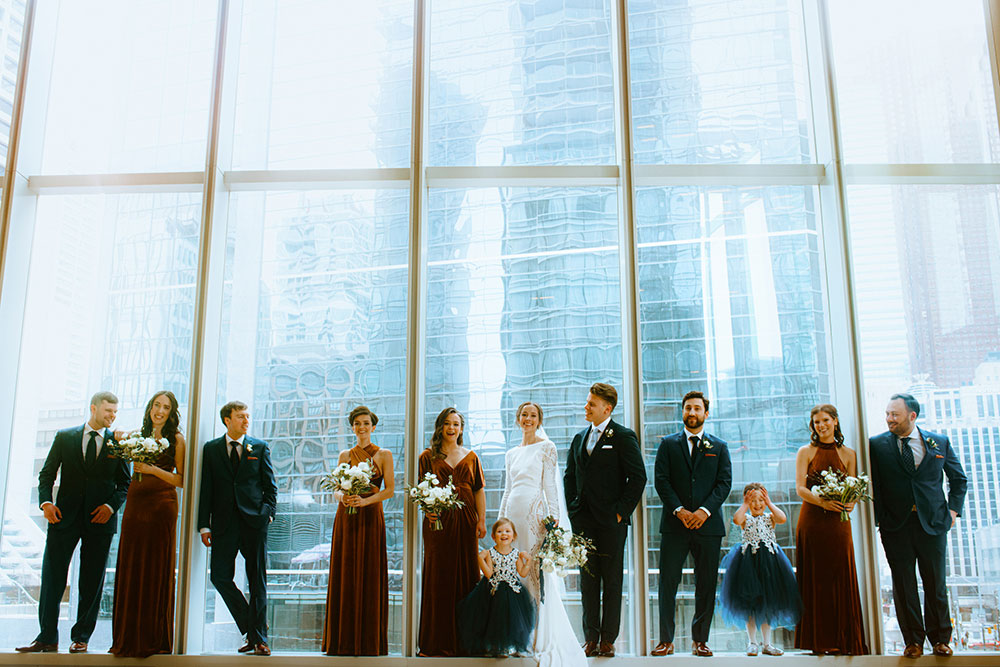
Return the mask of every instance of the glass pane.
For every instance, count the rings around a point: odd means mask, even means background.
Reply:
[[[638,259],[646,460],[653,462],[662,437],[681,430],[681,399],[688,390],[702,390],[711,401],[706,430],[728,442],[733,466],[732,490],[725,508],[726,522],[741,502],[743,485],[753,481],[764,483],[773,501],[786,512],[788,522],[777,527],[778,541],[794,564],[795,528],[801,503],[795,492],[795,459],[798,448],[809,441],[808,416],[813,405],[830,400],[830,386],[820,240],[814,187],[716,187],[640,188],[637,193]],[[650,477],[647,498],[649,537],[649,615],[653,644],[659,641],[659,567],[661,502]],[[694,576],[688,559],[678,591],[675,641],[680,652],[689,650],[691,621],[694,613]],[[727,626],[716,612],[710,634],[713,650],[742,652],[746,646],[745,630]],[[774,631],[777,646],[792,647],[794,627]],[[740,529],[731,525],[723,550],[740,541]]]
[[[930,163],[969,163],[997,161],[1000,156],[996,104],[987,45],[984,3],[964,2],[943,4],[932,0],[888,0],[874,3],[863,0],[844,0],[828,4],[832,29],[840,118],[845,158],[849,162]]]
[[[138,3],[122,0],[88,0],[60,3],[50,85],[44,90],[29,91],[33,95],[48,94],[42,173],[102,173],[204,170],[217,13],[216,3],[199,0],[154,0]]]
[[[3,63],[0,69],[0,177],[2,179],[6,166],[15,90],[18,71],[25,7],[24,3],[11,0],[0,0],[0,43],[5,44]]]
[[[389,573],[389,650],[401,652],[402,610],[403,501],[407,262],[409,194],[404,190],[382,190],[243,193],[233,195],[230,202],[218,404],[240,399],[251,405],[251,435],[269,442],[278,483],[278,514],[268,533],[268,618],[271,648],[281,651],[320,651],[323,635],[332,528],[336,509],[330,493],[320,489],[321,478],[336,465],[339,453],[357,442],[346,419],[351,409],[363,403],[380,417],[373,441],[394,454],[396,496],[384,503]],[[205,624],[205,651],[231,652],[243,640],[219,594],[209,584]]]
[[[1000,554],[997,525],[1000,425],[1000,190],[995,186],[876,186],[849,188],[852,257],[858,309],[867,430],[872,435],[887,431],[884,413],[889,397],[896,392],[911,392],[922,404],[918,427],[946,436],[958,455],[969,481],[963,514],[949,534],[946,573],[955,645],[967,637],[972,649],[997,650],[997,609],[1000,592]],[[901,651],[903,646],[892,598],[891,576],[880,547],[881,594],[887,651]]]
[[[658,0],[629,1],[630,63],[635,160],[648,164],[673,163],[807,163],[813,160],[810,105],[801,3],[796,1],[766,0],[662,2]]]
[[[611,56],[610,0],[576,0],[566,3],[547,0],[445,0],[431,3],[428,165],[530,165],[607,164],[615,161],[613,67]]]
[[[466,417],[465,444],[478,454],[486,474],[487,526],[496,520],[504,486],[505,450],[521,443],[521,433],[514,421],[516,406],[529,399],[542,405],[545,431],[558,448],[562,467],[573,435],[585,426],[582,409],[591,383],[605,380],[621,389],[622,371],[617,196],[614,188],[489,188],[432,190],[429,195],[424,441],[417,448],[427,447],[437,414],[445,407],[456,406]],[[578,575],[567,576],[567,606],[573,625],[582,638]],[[629,616],[626,603],[619,649],[628,651]],[[628,408],[620,403],[614,415],[623,420]],[[487,537],[481,546],[493,545]]]
[[[18,374],[13,439],[24,445],[11,448],[2,547],[3,575],[0,580],[0,646],[24,645],[38,633],[37,607],[47,524],[38,507],[38,474],[59,429],[82,426],[89,416],[90,396],[100,390],[114,391],[121,403],[114,427],[126,430],[140,428],[145,405],[155,391],[166,389],[174,392],[179,402],[183,428],[187,408],[194,318],[195,280],[201,212],[200,194],[132,194],[126,195],[54,196],[39,199]],[[111,619],[118,534],[112,546],[96,630],[90,644],[102,652],[111,645]],[[77,605],[77,552],[60,612],[61,644],[67,644]]]
[[[410,162],[410,148],[413,15],[413,0],[379,0],[375,2],[339,3],[315,0],[306,2],[252,2],[243,4],[233,168],[239,169],[407,167]]]

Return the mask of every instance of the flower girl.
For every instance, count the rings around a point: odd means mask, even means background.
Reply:
[[[457,611],[459,639],[464,649],[471,655],[506,656],[512,651],[516,653],[528,653],[535,624],[535,606],[530,594],[524,588],[518,576],[527,577],[531,563],[530,556],[512,547],[517,531],[509,519],[501,517],[491,528],[495,547],[482,551],[478,556],[479,566],[484,576],[470,593],[458,604]]]
[[[736,627],[745,625],[748,635],[747,655],[756,656],[758,651],[771,656],[782,655],[783,651],[770,643],[771,626],[795,626],[801,612],[801,604],[796,579],[790,562],[777,542],[774,526],[787,522],[785,513],[772,503],[764,486],[759,483],[751,483],[744,488],[743,502],[733,517],[733,522],[741,528],[742,542],[734,545],[722,562],[725,569],[720,596],[720,609],[723,620]],[[761,631],[762,646],[758,646],[756,639],[757,625]]]

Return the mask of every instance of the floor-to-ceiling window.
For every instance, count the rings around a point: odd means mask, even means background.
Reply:
[[[25,642],[34,634],[45,525],[37,504],[37,474],[56,430],[84,422],[89,395],[106,388],[121,398],[120,427],[136,426],[148,396],[161,387],[177,394],[194,449],[223,431],[217,407],[231,398],[250,404],[253,434],[271,442],[279,486],[278,515],[269,535],[269,622],[275,651],[317,652],[322,638],[335,504],[319,482],[355,440],[345,416],[359,403],[379,414],[374,441],[394,453],[397,494],[385,503],[389,572],[389,653],[412,653],[420,593],[420,530],[402,497],[441,408],[455,405],[467,418],[465,441],[486,468],[487,524],[495,520],[504,484],[504,452],[521,442],[513,411],[525,400],[539,403],[562,463],[582,420],[587,389],[595,380],[613,383],[622,396],[614,417],[638,431],[651,481],[630,533],[620,653],[645,654],[659,639],[659,499],[651,483],[659,439],[679,429],[679,400],[690,388],[705,391],[713,402],[707,429],[731,443],[734,489],[722,510],[727,526],[746,482],[761,481],[790,516],[778,540],[795,561],[794,458],[814,403],[836,402],[852,442],[885,429],[881,412],[890,393],[911,390],[923,403],[922,426],[949,435],[971,479],[966,510],[949,541],[949,585],[957,642],[989,651],[999,645],[1000,528],[994,516],[1000,504],[1000,132],[989,3],[774,0],[381,0],[377,2],[0,0],[0,154],[18,145],[2,241],[0,380],[0,496],[0,648]],[[181,578],[198,594],[177,609],[188,632],[180,650],[228,653],[241,642],[235,625],[210,583],[201,543],[180,539]],[[876,541],[860,540],[866,507],[855,513],[855,540],[870,639],[881,632],[888,652],[899,648],[888,571]],[[688,649],[694,579],[686,568],[676,603],[678,649]],[[743,650],[746,637],[716,619],[710,644],[719,652]],[[108,643],[115,556],[112,552],[95,647]],[[578,577],[568,576],[567,606],[581,636]],[[64,621],[76,613],[73,578],[61,609]],[[17,81],[21,43],[31,43],[24,80]],[[788,648],[793,634],[783,628],[775,637]],[[740,538],[731,526],[723,550]],[[192,365],[213,368],[199,380]],[[182,493],[183,517],[194,500]]]

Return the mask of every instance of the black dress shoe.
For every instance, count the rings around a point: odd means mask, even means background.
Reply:
[[[24,653],[57,652],[58,648],[58,644],[51,644],[43,643],[35,639],[30,645],[15,648],[16,652]]]
[[[85,653],[88,651],[88,642],[83,642],[75,641],[70,644],[69,651],[71,654]]]

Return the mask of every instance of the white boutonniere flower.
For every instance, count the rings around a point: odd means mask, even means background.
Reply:
[[[252,454],[253,452],[253,448],[252,444],[248,442],[247,444],[246,442],[246,450],[247,454]]]
[[[933,439],[929,438],[927,440],[927,444],[930,449],[938,450],[938,445]]]
[[[702,449],[705,450],[709,450],[713,448],[713,446],[711,442],[706,439],[708,438],[703,438],[701,442],[702,442]]]
[[[609,437],[613,437],[614,433],[614,430],[610,428],[608,430],[607,428],[606,435]]]

